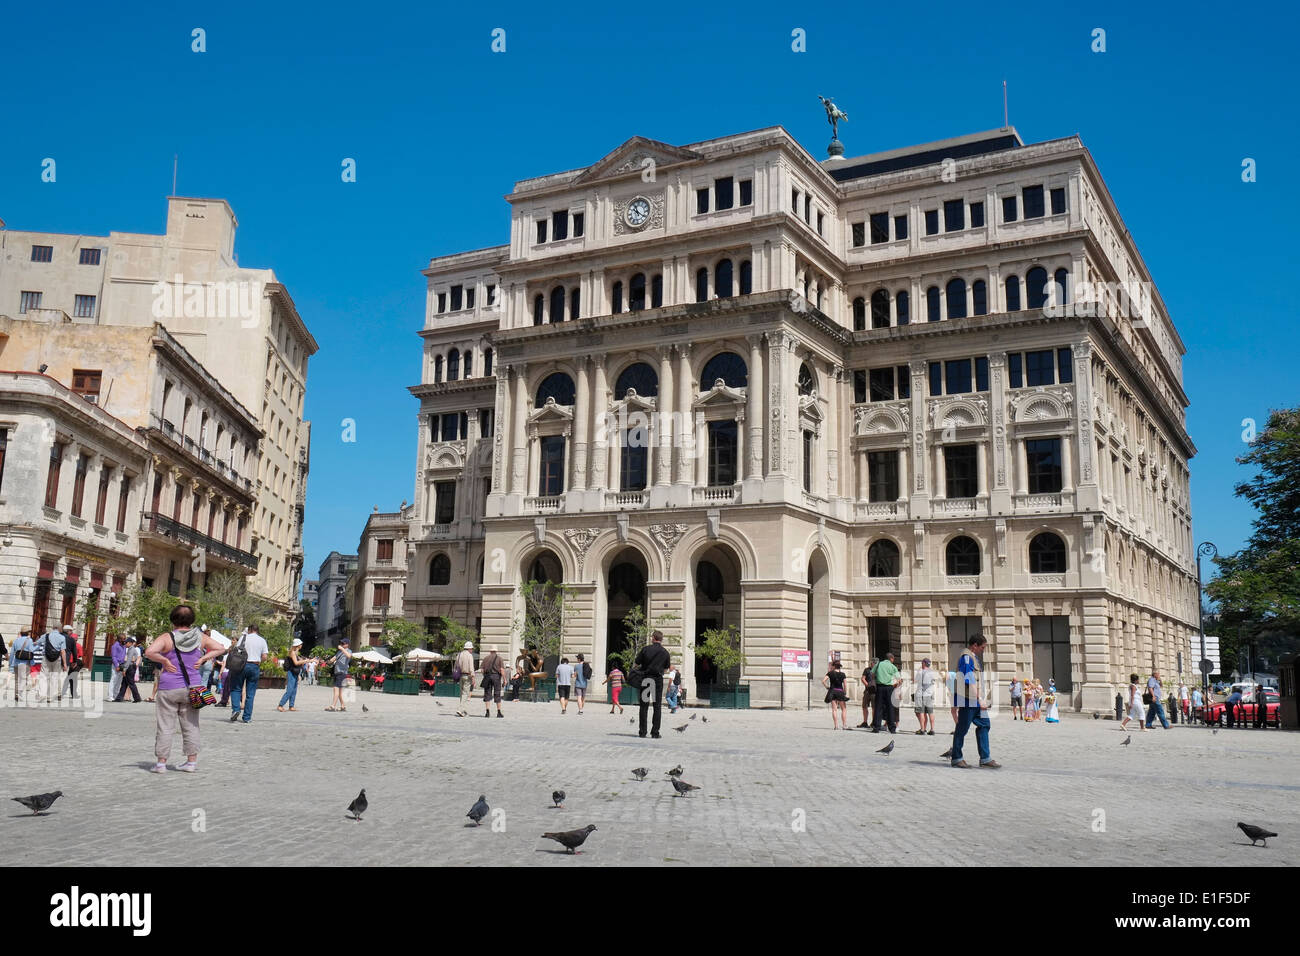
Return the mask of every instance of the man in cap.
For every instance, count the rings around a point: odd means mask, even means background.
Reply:
[[[916,735],[934,735],[934,702],[937,679],[935,672],[931,668],[931,661],[927,658],[922,660],[921,668],[916,677],[916,687],[914,697],[914,709],[919,725]]]
[[[466,718],[473,689],[473,675],[474,669],[473,644],[467,641],[456,659],[455,668],[459,673],[460,691],[460,702],[457,716]]]

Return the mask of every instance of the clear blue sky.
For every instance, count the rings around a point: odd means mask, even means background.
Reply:
[[[1009,82],[1011,120],[1028,142],[1078,133],[1091,150],[1187,345],[1188,428],[1200,451],[1191,464],[1196,537],[1235,550],[1249,533],[1250,508],[1232,497],[1244,418],[1263,423],[1270,408],[1296,404],[1297,158],[1295,8],[1281,3],[1212,10],[1185,4],[989,5],[841,4],[833,13],[760,3],[694,9],[618,3],[580,12],[563,5],[322,4],[287,13],[273,4],[157,5],[12,6],[6,13],[5,149],[0,150],[0,215],[11,228],[77,233],[162,232],[174,153],[180,153],[179,194],[228,198],[241,222],[236,249],[243,266],[275,268],[322,348],[310,365],[306,409],[314,428],[305,543],[309,578],[329,549],[352,551],[373,504],[390,511],[413,494],[416,402],[405,390],[419,378],[424,265],[431,256],[507,242],[509,209],[502,197],[517,179],[590,164],[634,134],[679,144],[781,124],[820,159],[829,136],[817,94],[832,95],[852,119],[840,128],[849,156],[1001,126],[1001,80]],[[39,182],[44,157],[58,160],[57,183]],[[358,182],[340,182],[342,158],[357,159]],[[490,52],[490,31],[505,28],[507,53]],[[1258,182],[1240,180],[1244,157],[1258,161]],[[190,52],[194,27],[206,29],[207,53]],[[357,420],[357,443],[341,442],[342,419]],[[807,53],[790,51],[795,27],[807,32]],[[1096,27],[1106,30],[1106,53],[1090,51]]]

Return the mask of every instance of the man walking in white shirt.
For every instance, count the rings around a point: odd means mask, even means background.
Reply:
[[[251,720],[254,698],[260,676],[260,666],[269,657],[269,646],[258,630],[257,626],[253,625],[248,628],[247,632],[240,642],[247,656],[245,664],[238,672],[232,671],[230,678],[231,684],[231,724],[240,719],[241,703],[242,699],[242,721],[248,724]],[[227,653],[227,661],[233,650]]]

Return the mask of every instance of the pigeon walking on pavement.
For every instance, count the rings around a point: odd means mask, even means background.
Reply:
[[[649,771],[647,768],[640,767],[634,769],[631,772],[634,777],[639,781],[643,782]]]
[[[684,732],[690,724],[683,724],[672,729],[679,733],[684,733]]]
[[[689,720],[695,720],[698,715],[698,714],[693,713],[689,718]]]
[[[675,778],[680,778],[683,772],[682,766],[680,764],[670,770],[665,772],[668,776]]]
[[[706,715],[702,717],[702,722],[707,723],[708,719]]]
[[[1272,837],[1278,837],[1277,833],[1271,832],[1257,826],[1241,822],[1237,822],[1237,826],[1252,842],[1252,846],[1256,845],[1256,841],[1263,841],[1263,847],[1267,847],[1267,838]]]
[[[62,791],[55,791],[50,793],[46,793],[25,797],[10,798],[32,810],[34,815],[39,815],[47,811],[56,800],[63,795]]]
[[[474,822],[475,826],[481,826],[481,821],[489,812],[490,808],[485,799],[485,795],[480,795],[476,803],[472,806],[466,816]]]
[[[553,803],[556,808],[562,808],[562,806],[566,796],[565,791],[561,790],[555,790],[552,795]]]
[[[365,703],[362,704],[362,709],[363,713],[368,711],[369,710]]]
[[[679,796],[687,796],[690,791],[701,789],[700,787],[688,783],[675,776],[671,781],[674,788]]]
[[[875,752],[887,755],[891,754],[894,749],[895,741],[890,741],[888,745]]]
[[[363,788],[358,795],[349,805],[347,809],[352,813],[355,821],[360,822],[362,814],[366,811],[368,804],[364,788]]]
[[[581,852],[576,849],[583,844],[591,833],[597,829],[594,825],[589,825],[577,830],[558,832],[550,832],[542,834],[543,838],[554,840],[564,846],[571,855]]]
[[[941,758],[950,758],[952,754],[952,749],[951,747],[941,755]]]

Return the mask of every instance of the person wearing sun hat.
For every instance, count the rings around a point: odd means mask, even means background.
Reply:
[[[456,659],[455,668],[459,671],[460,695],[460,703],[457,716],[466,718],[473,689],[473,675],[474,669],[473,644],[467,641]]]
[[[289,711],[296,711],[296,696],[299,679],[305,664],[304,660],[299,656],[299,649],[303,643],[301,639],[295,638],[292,643],[284,662],[284,668],[286,676],[285,685],[285,691],[276,710],[283,712],[287,703]]]

